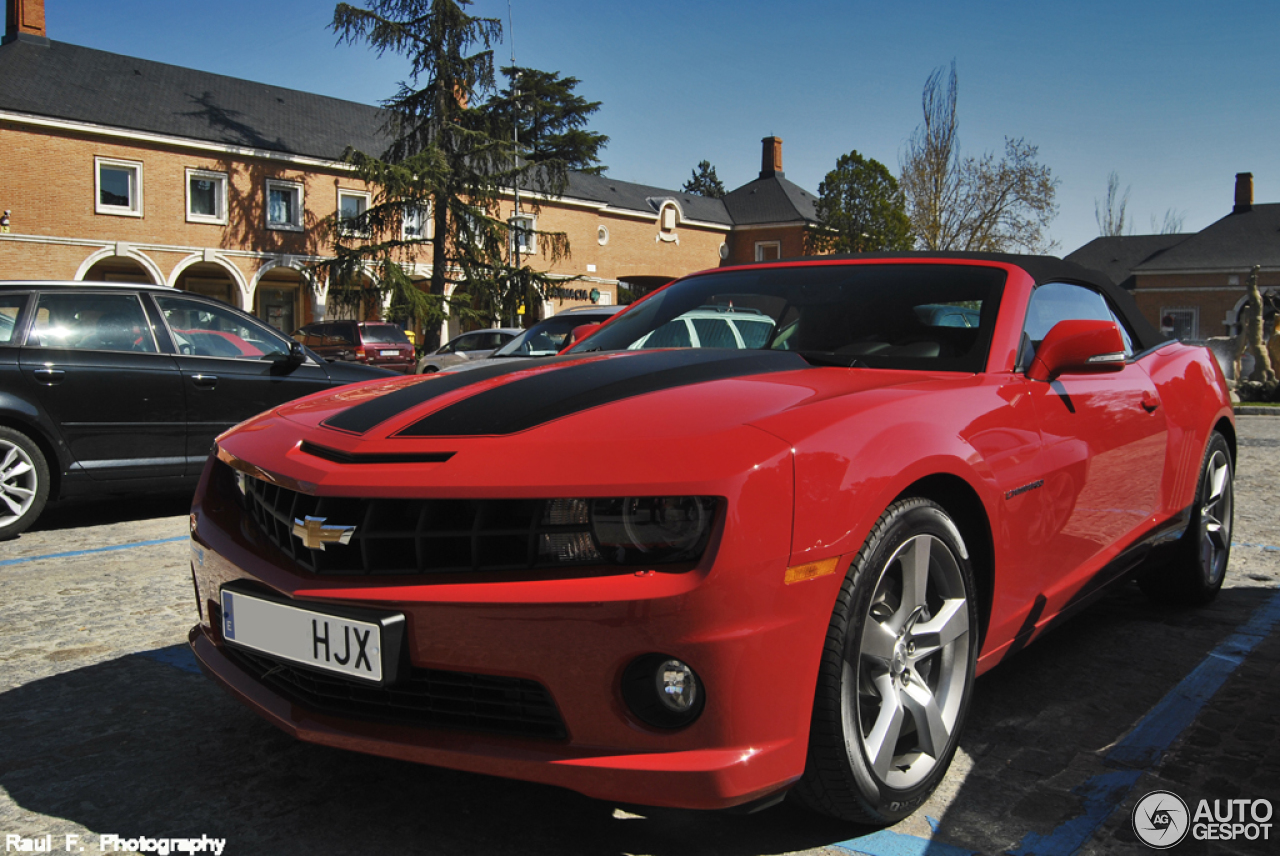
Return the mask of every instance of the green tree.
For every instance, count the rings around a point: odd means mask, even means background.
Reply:
[[[819,226],[809,234],[809,251],[814,252],[867,252],[883,250],[910,250],[915,242],[910,222],[906,214],[904,198],[897,181],[883,164],[853,151],[838,158],[836,166],[819,185],[816,207]]]
[[[683,186],[684,192],[711,198],[722,199],[726,194],[724,185],[717,177],[715,167],[707,160],[702,160],[692,172],[691,177]]]
[[[380,55],[391,51],[410,59],[409,80],[400,84],[398,93],[384,102],[388,148],[378,155],[349,149],[346,159],[372,190],[371,205],[353,221],[333,219],[334,259],[320,266],[329,279],[331,299],[340,304],[372,299],[389,301],[392,317],[417,319],[432,332],[444,317],[446,291],[449,285],[465,286],[449,303],[450,312],[488,322],[511,315],[520,303],[545,297],[554,280],[514,250],[513,225],[502,218],[499,205],[519,187],[522,214],[537,215],[540,199],[563,194],[572,170],[599,172],[598,152],[608,138],[584,129],[589,117],[600,105],[573,94],[578,80],[532,69],[506,68],[507,88],[498,89],[492,47],[501,37],[501,22],[468,14],[471,0],[372,0],[367,9],[340,2],[331,25],[341,42],[366,42]],[[539,255],[553,264],[571,251],[565,233],[533,230]],[[432,275],[426,293],[413,286],[403,264],[429,251]],[[431,221],[431,238],[424,227],[408,235],[402,226],[407,217]],[[372,270],[372,294],[356,285]]]

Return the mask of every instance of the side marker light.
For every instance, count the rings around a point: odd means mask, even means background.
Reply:
[[[804,564],[787,568],[784,577],[784,583],[788,585],[835,573],[840,563],[840,556]]]

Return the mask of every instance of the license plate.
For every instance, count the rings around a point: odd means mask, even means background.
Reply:
[[[221,593],[222,607],[222,635],[227,642],[300,665],[375,683],[383,683],[383,626],[375,621],[367,621],[294,606],[224,588]]]
[[[399,356],[399,350],[380,350],[380,356],[386,357],[389,356]]]

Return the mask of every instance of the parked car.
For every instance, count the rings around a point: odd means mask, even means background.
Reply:
[[[724,305],[699,307],[682,314],[629,345],[628,349],[672,347],[759,349],[768,341],[774,329],[774,320],[759,310]]]
[[[1236,434],[1225,379],[1208,351],[1166,340],[1107,277],[1053,258],[980,254],[898,254],[727,267],[690,276],[650,295],[564,353],[361,389],[359,396],[326,393],[270,411],[219,438],[194,502],[192,535],[199,619],[189,638],[203,669],[269,722],[307,741],[406,760],[563,786],[606,801],[706,809],[763,807],[789,793],[807,805],[848,821],[888,825],[921,806],[943,777],[957,748],[978,675],[1008,658],[1112,584],[1135,577],[1155,599],[1201,605],[1217,595],[1230,557]],[[722,347],[634,347],[674,321],[706,316],[767,319],[769,328]]]
[[[520,328],[495,328],[471,331],[455,337],[439,348],[418,361],[415,372],[419,374],[435,372],[447,367],[490,356],[494,351],[523,332]]]
[[[573,332],[579,328],[607,321],[628,307],[615,305],[601,306],[592,305],[568,308],[526,329],[486,358],[470,360],[466,363],[443,369],[448,372],[468,371],[497,361],[553,355],[568,345]]]
[[[168,287],[80,282],[0,282],[0,539],[18,535],[37,519],[47,501],[78,494],[134,492],[194,485],[216,435],[250,416],[291,399],[341,384],[389,376],[388,372],[355,365],[327,363],[253,317],[220,302]]]
[[[307,324],[292,333],[295,339],[328,361],[351,361],[379,367],[401,373],[409,373],[415,365],[415,349],[404,331],[394,323],[369,321],[337,320]]]

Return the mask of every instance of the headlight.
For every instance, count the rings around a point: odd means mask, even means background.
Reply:
[[[591,532],[597,547],[604,560],[624,564],[659,563],[694,561],[701,555],[709,538],[717,504],[716,497],[638,497],[595,499],[591,501]]]

